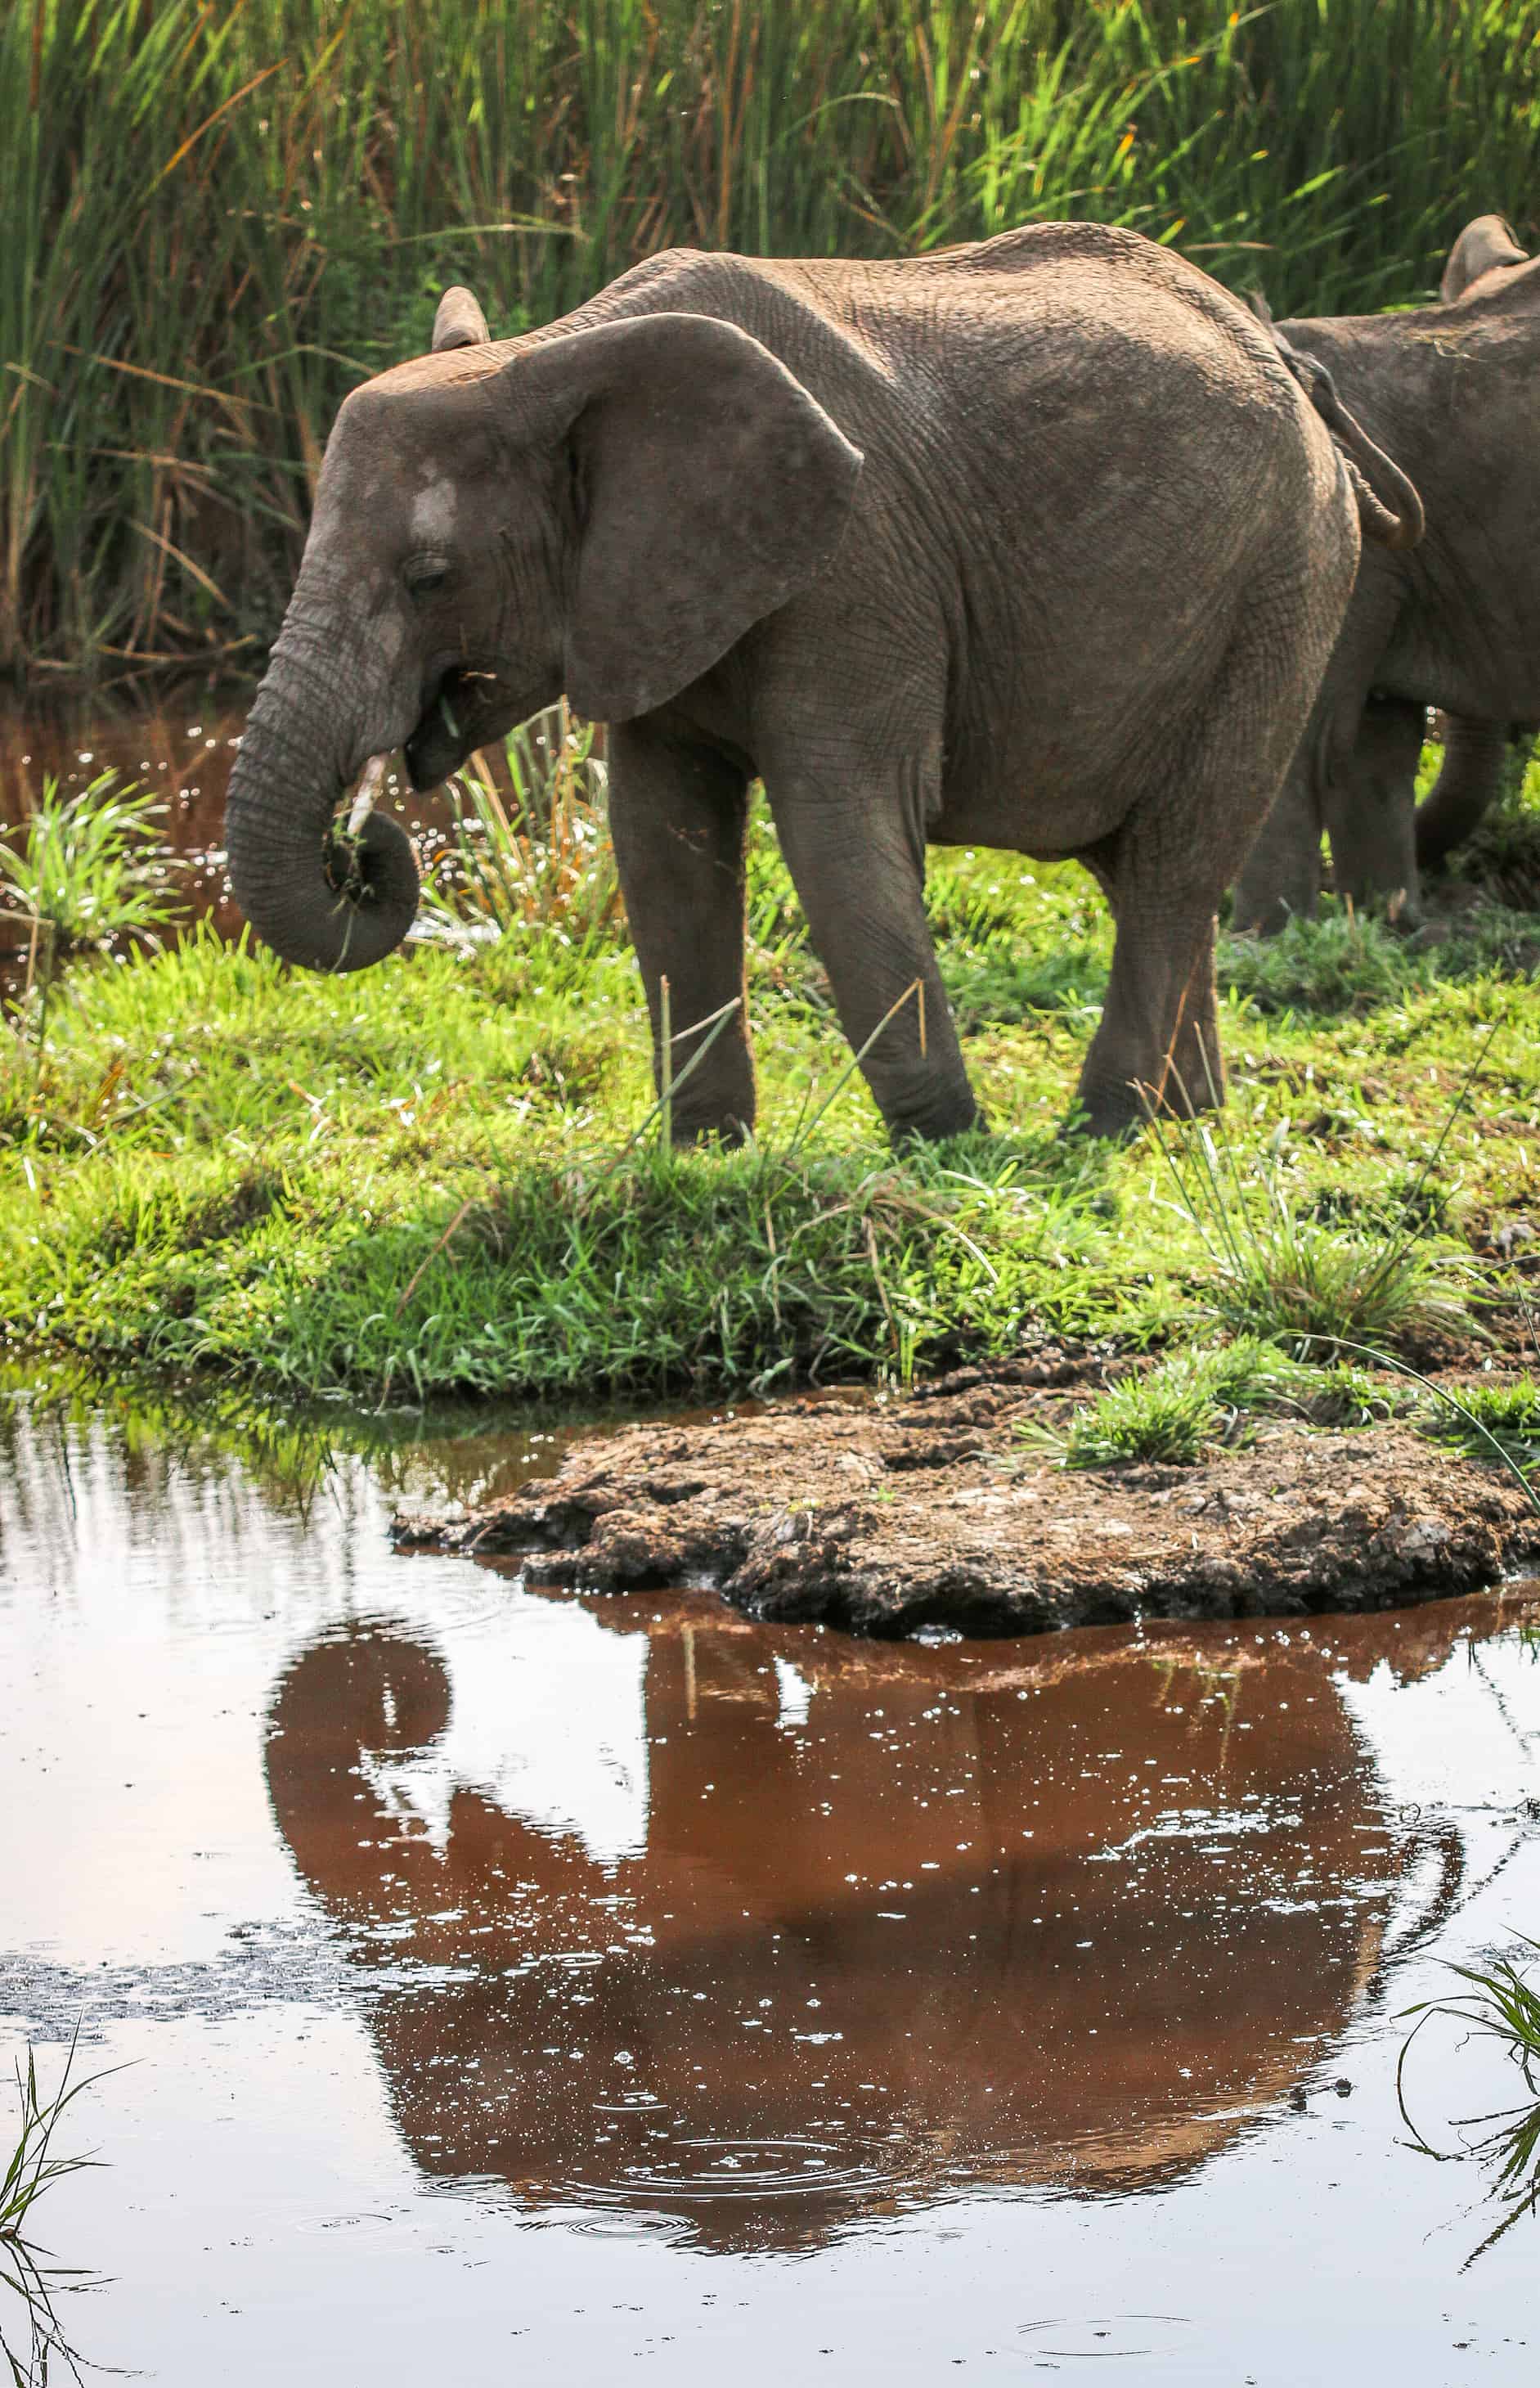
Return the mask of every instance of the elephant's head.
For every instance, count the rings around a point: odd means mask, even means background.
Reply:
[[[1456,303],[1489,273],[1525,265],[1531,260],[1518,246],[1505,220],[1495,213],[1476,218],[1462,230],[1452,248],[1440,283],[1440,297],[1445,304]]]
[[[333,836],[338,800],[370,757],[403,746],[414,787],[435,786],[477,748],[565,693],[589,718],[623,720],[662,705],[700,678],[755,623],[788,601],[828,563],[839,540],[863,460],[809,391],[760,343],[730,323],[680,312],[636,315],[495,344],[470,293],[454,291],[441,304],[433,353],[387,372],[347,399],[329,440],[298,580],[243,741],[227,803],[227,841],[234,894],[257,931],[288,960],[328,971],[360,969],[393,950],[412,922],[419,887],[410,843],[393,820],[371,814],[356,842]]]

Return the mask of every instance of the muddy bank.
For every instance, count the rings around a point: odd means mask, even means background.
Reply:
[[[1540,1518],[1510,1478],[1439,1448],[1405,1426],[1332,1433],[1267,1423],[1250,1446],[1190,1468],[1135,1465],[1072,1474],[1025,1453],[1016,1429],[1052,1417],[1079,1369],[1044,1361],[989,1372],[966,1370],[918,1394],[865,1410],[815,1401],[710,1423],[635,1425],[580,1442],[555,1474],[464,1518],[399,1519],[397,1546],[524,1557],[530,1581],[608,1592],[710,1586],[756,1620],[824,1622],[886,1637],[940,1626],[976,1635],[1021,1634],[1142,1618],[1205,1619],[1379,1610],[1472,1591],[1540,1563]]]

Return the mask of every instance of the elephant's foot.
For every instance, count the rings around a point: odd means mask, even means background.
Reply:
[[[966,1086],[960,1092],[948,1088],[939,1097],[915,1110],[885,1113],[885,1124],[895,1149],[913,1144],[938,1142],[953,1137],[985,1130],[989,1126],[985,1115]]]
[[[709,1115],[681,1115],[676,1109],[671,1120],[671,1141],[675,1150],[683,1150],[712,1146],[733,1150],[741,1149],[751,1137],[755,1123],[751,1106],[746,1118],[732,1112]]]

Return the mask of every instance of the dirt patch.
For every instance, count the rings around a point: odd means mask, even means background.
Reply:
[[[1384,1609],[1472,1591],[1540,1561],[1540,1518],[1513,1481],[1395,1425],[1338,1434],[1269,1423],[1250,1446],[1186,1468],[1134,1465],[1071,1474],[1023,1454],[1016,1426],[1053,1416],[1077,1369],[1041,1363],[992,1372],[963,1371],[925,1392],[865,1408],[795,1402],[753,1417],[624,1427],[570,1449],[558,1472],[465,1518],[398,1520],[398,1546],[524,1557],[532,1581],[605,1592],[708,1586],[756,1620],[820,1621],[887,1637],[939,1627],[976,1635],[1017,1634],[1146,1618],[1209,1619]]]

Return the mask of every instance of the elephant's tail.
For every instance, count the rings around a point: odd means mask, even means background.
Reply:
[[[1271,337],[1281,358],[1331,433],[1354,491],[1364,536],[1398,552],[1419,544],[1425,527],[1424,509],[1416,487],[1392,458],[1371,439],[1340,397],[1329,368],[1316,357],[1294,348],[1278,330],[1264,298],[1258,292],[1252,297],[1253,309]]]

